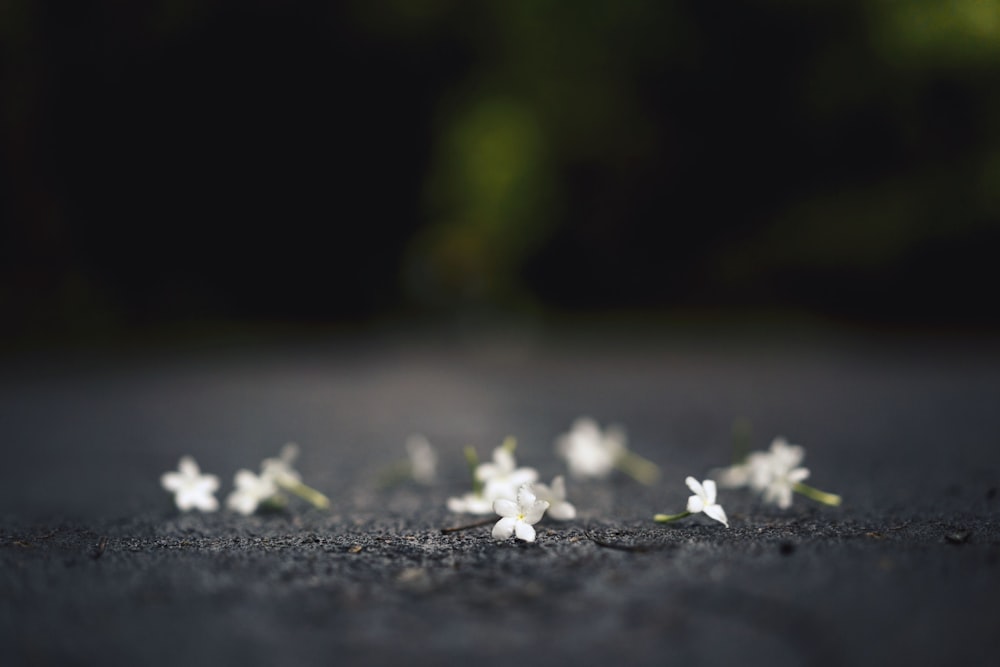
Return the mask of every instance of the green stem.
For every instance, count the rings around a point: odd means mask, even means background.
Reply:
[[[478,480],[475,473],[479,463],[478,455],[474,447],[470,445],[465,447],[464,452],[467,464],[469,468],[472,481],[473,493],[477,496],[481,495],[483,486],[482,482]]]
[[[502,443],[501,447],[506,450],[513,455],[517,447],[517,440],[512,436],[507,436]]]
[[[658,480],[660,473],[659,467],[651,461],[626,449],[614,463],[618,469],[632,477],[637,481],[645,485],[651,485]]]
[[[664,523],[670,522],[685,518],[691,516],[691,512],[685,511],[680,513],[671,515],[661,514],[657,514],[653,517],[655,522]]]
[[[841,496],[835,494],[822,491],[808,485],[801,483],[796,483],[793,488],[794,491],[818,502],[831,506],[839,506],[842,501]]]
[[[283,485],[284,488],[310,503],[320,509],[328,509],[330,506],[330,501],[324,494],[300,482],[299,483],[288,485]]]

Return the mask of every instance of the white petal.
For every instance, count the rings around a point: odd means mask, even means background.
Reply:
[[[687,511],[693,514],[702,512],[705,506],[704,501],[700,495],[694,495],[689,497],[687,504]]]
[[[196,503],[197,509],[204,512],[213,512],[217,510],[219,506],[217,499],[211,495],[202,495],[197,498]]]
[[[512,453],[506,448],[502,446],[495,449],[493,453],[493,459],[497,467],[501,473],[511,473],[516,467],[516,460]]]
[[[526,511],[537,502],[537,497],[531,488],[529,484],[521,484],[517,491],[517,503],[523,511]]]
[[[300,449],[298,444],[294,442],[288,442],[283,447],[280,454],[280,459],[290,466],[298,456]]]
[[[536,537],[536,530],[530,525],[522,520],[515,523],[515,530],[517,538],[527,542],[534,542]]]
[[[550,505],[547,501],[537,500],[529,507],[525,508],[521,508],[524,513],[523,521],[530,524],[537,523],[542,517]]]
[[[239,469],[234,476],[234,485],[239,489],[248,489],[253,487],[257,484],[258,480],[257,476],[253,472],[246,469]]]
[[[161,484],[166,491],[176,492],[184,485],[184,478],[180,473],[174,472],[166,472],[161,477]]]
[[[240,491],[234,491],[227,497],[226,506],[230,509],[244,515],[251,515],[256,509],[258,504],[256,498],[251,494]]]
[[[519,506],[515,501],[505,498],[500,498],[493,501],[493,509],[500,517],[516,517],[520,512]]]
[[[797,468],[790,471],[787,475],[788,480],[794,484],[804,480],[810,476],[810,469],[803,467]]]
[[[562,521],[574,519],[576,516],[576,511],[574,505],[564,501],[551,505],[548,511],[548,515],[554,519]]]
[[[483,482],[489,481],[495,477],[499,476],[501,472],[498,466],[492,463],[482,463],[476,467],[474,475],[477,480]]]
[[[553,478],[550,488],[550,492],[552,500],[564,500],[566,497],[566,490],[564,477],[560,475]]]
[[[454,513],[466,513],[466,503],[464,499],[459,497],[449,497],[446,503],[448,510]]]
[[[492,535],[493,539],[500,541],[508,539],[514,532],[515,524],[517,523],[517,519],[513,517],[503,517],[495,525],[492,531]]]
[[[713,480],[709,479],[703,482],[703,486],[705,493],[706,504],[711,505],[715,503],[717,492],[716,484]]]
[[[713,519],[722,523],[728,527],[728,521],[724,510],[719,504],[712,504],[706,506],[703,511],[708,516]]]
[[[685,483],[692,492],[700,497],[704,497],[705,493],[702,485],[694,478],[689,476],[685,479]]]
[[[192,456],[185,456],[180,459],[178,469],[182,475],[190,477],[197,477],[200,473],[200,468]]]
[[[538,479],[538,473],[535,469],[528,467],[523,467],[512,472],[509,476],[509,482],[515,486],[520,486],[521,484],[532,483]]]

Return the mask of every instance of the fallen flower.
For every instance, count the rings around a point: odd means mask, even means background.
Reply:
[[[327,509],[330,505],[330,501],[323,493],[304,484],[301,480],[301,475],[294,469],[293,464],[299,453],[299,445],[290,442],[284,445],[278,458],[266,458],[261,465],[261,477],[267,477],[280,488],[295,494],[320,509]]]
[[[495,525],[492,531],[492,537],[499,541],[505,540],[514,535],[519,539],[528,542],[535,542],[536,532],[533,525],[540,520],[549,506],[548,502],[538,499],[531,489],[531,484],[523,484],[517,490],[516,501],[505,498],[501,498],[494,501],[493,506],[495,512],[502,517]]]
[[[716,501],[717,493],[716,484],[712,479],[707,479],[700,483],[695,478],[688,476],[684,481],[694,495],[689,497],[686,511],[674,515],[658,514],[653,517],[655,521],[663,523],[678,520],[699,513],[703,513],[728,527],[728,521],[725,511]]]
[[[570,431],[560,436],[556,442],[556,452],[566,460],[571,476],[580,479],[595,479],[606,478],[616,467],[643,484],[653,484],[659,476],[659,468],[652,462],[628,450],[626,434],[620,427],[612,426],[603,431],[592,418],[582,417],[574,422]]]
[[[549,503],[548,515],[554,519],[562,521],[574,519],[576,515],[576,508],[566,500],[566,490],[564,478],[560,475],[555,477],[550,485],[536,483],[533,488],[537,498]]]
[[[835,506],[841,504],[841,499],[838,495],[821,491],[803,483],[810,475],[810,470],[800,465],[805,455],[804,447],[789,444],[786,439],[779,437],[773,440],[768,451],[758,451],[750,453],[744,462],[719,471],[720,484],[729,488],[748,487],[763,494],[764,501],[785,509],[791,506],[793,491],[825,504]]]
[[[452,497],[447,500],[447,506],[450,511],[456,513],[463,514],[483,515],[492,513],[493,509],[493,501],[485,498],[481,493],[469,492],[460,497]]]
[[[278,488],[272,477],[265,474],[257,475],[250,470],[242,469],[236,473],[234,480],[235,489],[227,498],[226,504],[228,508],[245,515],[253,514],[260,505],[272,501],[278,494]]]
[[[482,495],[491,502],[499,498],[513,498],[521,485],[535,482],[539,476],[535,468],[525,467],[518,468],[513,452],[516,448],[516,442],[514,438],[508,437],[501,446],[494,449],[491,462],[479,464],[475,469],[474,477],[477,482],[482,485]]]
[[[204,512],[213,512],[217,510],[219,505],[217,499],[213,496],[219,487],[219,480],[217,476],[209,474],[202,475],[199,466],[191,456],[185,456],[180,459],[177,472],[166,472],[161,477],[161,484],[164,489],[173,493],[176,506],[182,511],[197,509]]]

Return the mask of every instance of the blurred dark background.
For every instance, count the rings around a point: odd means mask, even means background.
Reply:
[[[996,251],[1000,227],[1000,2],[989,0],[834,0],[799,3],[758,0],[724,5],[690,1],[410,0],[331,2],[192,0],[57,2],[4,0],[0,4],[0,207],[0,303],[4,344],[99,340],[174,328],[448,319],[473,313],[544,319],[629,313],[661,317],[697,317],[697,313],[800,314],[865,325],[996,330]]]

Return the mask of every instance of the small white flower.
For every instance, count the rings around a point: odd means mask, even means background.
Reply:
[[[301,475],[294,469],[293,464],[299,453],[299,446],[292,441],[284,445],[278,458],[267,458],[261,463],[262,477],[269,477],[277,485],[283,487],[294,487],[301,484]]]
[[[245,515],[253,514],[261,504],[266,502],[278,495],[278,489],[272,477],[266,474],[256,475],[251,470],[241,469],[236,473],[234,480],[235,490],[227,497],[226,504],[228,508]]]
[[[490,501],[500,498],[513,498],[521,485],[534,482],[538,479],[538,471],[529,467],[518,468],[510,446],[502,445],[493,450],[493,463],[483,463],[478,465],[475,470],[475,479],[483,485],[482,495]]]
[[[793,492],[810,474],[810,469],[800,466],[805,456],[805,449],[798,445],[789,444],[786,439],[779,437],[773,440],[768,451],[758,451],[750,453],[745,462],[719,471],[721,485],[732,488],[748,486],[755,491],[762,493],[765,502],[776,504],[784,510],[791,506]],[[839,496],[817,492],[812,497],[828,504],[839,504]]]
[[[499,541],[505,540],[514,535],[519,539],[528,542],[535,542],[536,532],[533,525],[540,520],[549,506],[548,502],[538,499],[531,489],[531,484],[523,484],[517,489],[516,501],[504,498],[496,499],[493,504],[494,511],[502,517],[495,525],[492,531],[492,537]]]
[[[161,484],[165,490],[174,493],[174,499],[178,508],[183,511],[195,509],[205,512],[215,512],[218,508],[218,500],[213,496],[219,487],[219,480],[217,476],[209,474],[201,475],[199,466],[191,456],[184,456],[179,461],[178,472],[166,472],[161,477]]]
[[[574,519],[576,515],[576,509],[572,504],[566,501],[566,490],[564,478],[560,475],[554,478],[550,486],[540,483],[536,483],[533,488],[537,498],[549,503],[548,515],[554,519],[562,521]]]
[[[480,494],[470,492],[460,497],[452,497],[447,500],[447,506],[449,511],[460,514],[487,515],[493,512],[493,501]]]
[[[435,482],[437,471],[437,456],[429,441],[423,435],[412,435],[407,440],[406,445],[412,476],[415,481],[421,484],[430,485]]]
[[[716,501],[717,491],[715,482],[709,478],[700,483],[694,478],[689,475],[684,482],[695,495],[689,497],[686,511],[692,514],[703,513],[728,527],[728,521],[724,509]]]
[[[589,418],[580,418],[575,421],[570,432],[562,435],[557,439],[556,446],[557,453],[567,461],[570,474],[579,479],[607,477],[614,469],[626,451],[626,439],[624,431],[619,428],[611,427],[603,432],[595,421]]]

